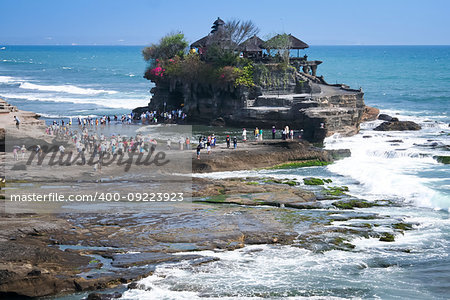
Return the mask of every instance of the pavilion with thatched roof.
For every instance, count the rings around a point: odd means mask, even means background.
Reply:
[[[242,52],[244,57],[249,58],[255,58],[262,57],[263,52],[264,48],[264,41],[257,36],[255,34],[254,36],[241,43],[238,48],[238,50]]]
[[[299,57],[299,50],[309,48],[309,45],[297,38],[291,34],[285,35],[278,34],[270,39],[265,43],[265,48],[269,50],[276,50],[276,48],[273,48],[273,45],[280,44],[280,40],[282,45],[283,44],[285,45],[281,46],[286,49],[292,50],[293,49],[297,49],[297,57]]]
[[[291,34],[290,34],[288,35],[287,36],[287,47],[290,49],[304,49],[309,48],[309,45],[297,38]],[[269,45],[275,41],[279,40],[284,38],[283,35],[279,34],[269,39],[266,43],[266,45]]]

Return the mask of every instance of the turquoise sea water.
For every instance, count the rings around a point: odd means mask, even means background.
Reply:
[[[352,152],[352,156],[328,166],[289,170],[237,172],[210,174],[209,177],[266,176],[302,178],[312,176],[331,178],[335,184],[349,186],[351,195],[369,200],[388,199],[398,203],[398,207],[360,209],[415,224],[414,229],[396,237],[395,243],[386,243],[373,239],[358,239],[351,241],[357,247],[352,251],[336,250],[320,253],[289,246],[258,246],[258,252],[251,251],[253,246],[239,251],[213,253],[209,251],[204,254],[220,257],[221,261],[192,269],[182,265],[167,265],[159,267],[154,275],[141,281],[149,290],[136,290],[125,293],[123,299],[285,299],[321,298],[420,299],[447,299],[450,292],[450,167],[437,162],[433,157],[437,155],[449,155],[450,139],[450,46],[313,46],[305,51],[311,59],[324,61],[317,71],[330,83],[345,83],[354,88],[364,88],[366,105],[379,107],[381,111],[405,120],[415,121],[422,126],[422,130],[411,132],[376,132],[372,130],[380,121],[369,122],[362,125],[361,133],[352,137],[333,136],[325,140],[325,148],[349,148]],[[35,111],[49,117],[114,114],[128,113],[132,107],[148,104],[150,83],[142,77],[146,65],[140,54],[141,47],[23,46],[9,46],[0,51],[0,96],[22,109]],[[410,249],[409,254],[395,249]],[[299,234],[305,228],[298,227]]]
[[[143,47],[118,47],[100,46],[96,47],[52,46],[9,46],[4,50],[0,51],[0,96],[23,109],[37,112],[49,117],[78,116],[112,114],[125,113],[138,106],[146,105],[149,101],[149,82],[142,77],[146,66],[140,52]]]

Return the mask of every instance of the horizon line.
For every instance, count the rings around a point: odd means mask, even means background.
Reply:
[[[70,44],[0,44],[0,46],[71,46],[75,47],[80,46],[128,46],[132,47],[137,46],[141,46],[143,47],[150,46],[150,44],[75,44]],[[310,48],[312,46],[450,46],[450,44],[309,44]]]

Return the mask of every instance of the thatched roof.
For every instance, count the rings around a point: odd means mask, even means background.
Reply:
[[[189,46],[192,48],[201,48],[206,46],[208,42],[209,38],[209,35],[206,36],[196,41]]]
[[[259,52],[263,50],[264,48],[264,41],[255,35],[254,36],[248,39],[239,45],[239,50],[245,52]]]
[[[217,19],[213,24],[211,32],[206,36],[196,41],[189,46],[192,48],[200,48],[205,47],[211,44],[212,43],[223,43],[228,44],[226,42],[230,39],[224,31],[223,26],[225,23],[222,19],[218,18]]]
[[[302,49],[309,48],[309,45],[292,35],[290,34],[288,35],[290,44],[290,49]],[[269,43],[274,40],[278,39],[281,35],[280,34],[275,36],[274,37],[267,41]]]
[[[230,37],[225,34],[216,32],[214,32],[196,41],[189,46],[192,48],[202,48],[207,47],[213,44],[218,45],[224,49],[235,49],[237,45],[232,41]]]
[[[309,45],[299,39],[295,37],[290,34],[289,35],[291,43],[291,49],[302,49],[309,48]]]

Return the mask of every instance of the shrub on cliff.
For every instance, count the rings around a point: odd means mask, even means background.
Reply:
[[[240,70],[240,74],[239,75],[235,80],[234,84],[236,85],[234,86],[242,86],[251,87],[255,86],[254,79],[254,67],[252,63],[249,63],[249,64],[245,66]]]

